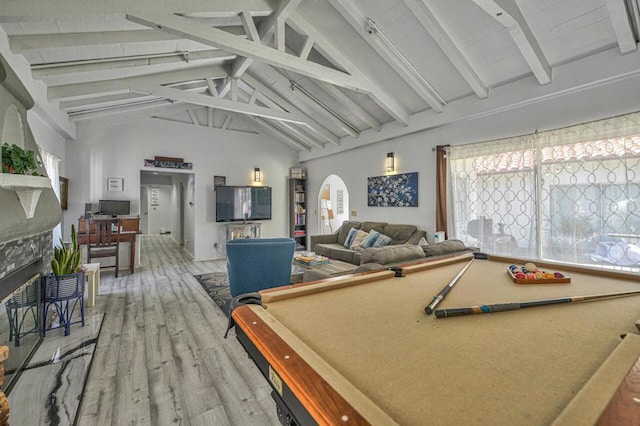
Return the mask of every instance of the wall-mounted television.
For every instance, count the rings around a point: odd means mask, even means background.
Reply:
[[[216,198],[216,222],[242,221],[257,220],[271,220],[271,187],[233,186],[215,186]]]
[[[130,215],[130,200],[99,200],[98,209],[99,213],[103,215]]]

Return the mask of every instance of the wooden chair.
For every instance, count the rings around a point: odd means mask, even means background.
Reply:
[[[115,257],[115,277],[118,277],[119,263],[119,248],[121,224],[121,219],[117,218],[89,218],[88,223],[89,237],[87,247],[87,263],[92,263],[92,259],[110,257]]]

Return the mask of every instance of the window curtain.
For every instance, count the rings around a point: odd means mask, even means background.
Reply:
[[[640,270],[640,151],[640,112],[580,125],[490,142],[449,147],[450,176],[452,191],[450,230],[453,238],[458,238],[485,251],[531,258],[553,259],[572,263],[604,265]]]
[[[444,231],[446,236],[448,235],[447,222],[447,146],[436,146],[436,231]]]
[[[59,179],[60,177],[59,168],[60,158],[39,147],[40,155],[43,165],[51,182],[53,190],[59,201],[60,199],[60,183]],[[53,244],[55,247],[62,236],[61,224],[58,224],[53,230]]]

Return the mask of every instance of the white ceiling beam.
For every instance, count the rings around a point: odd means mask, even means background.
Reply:
[[[245,83],[258,90],[273,103],[270,107],[275,108],[283,108],[295,116],[305,121],[310,131],[318,135],[323,139],[337,146],[340,145],[340,139],[333,133],[319,123],[303,113],[296,107],[269,87],[268,87],[248,74],[245,74],[242,79]]]
[[[172,111],[185,110],[188,105],[180,104],[175,104],[163,99],[155,101],[137,105],[124,106],[116,108],[106,108],[89,110],[86,112],[77,112],[70,116],[71,121],[78,121],[100,119],[120,115],[134,115],[139,118],[149,117],[158,111],[164,111],[168,110]]]
[[[479,98],[487,98],[489,89],[469,63],[464,55],[443,27],[430,9],[425,0],[403,0],[424,28],[434,40],[448,59]]]
[[[202,94],[194,93],[168,87],[164,87],[157,85],[148,85],[143,83],[131,87],[132,91],[173,100],[174,101],[189,103],[197,105],[205,106],[227,111],[254,116],[258,116],[271,119],[296,123],[301,123],[289,113],[277,111],[255,105],[251,105]]]
[[[275,46],[278,51],[285,52],[286,48],[285,39],[285,21],[282,19],[278,19],[276,22],[274,34],[274,42]]]
[[[606,5],[621,53],[624,54],[634,51],[637,49],[636,41],[632,26],[631,20],[627,8],[625,0],[605,0]]]
[[[84,60],[59,63],[55,63],[31,66],[33,79],[45,79],[48,77],[59,76],[69,74],[94,73],[104,71],[125,71],[135,68],[142,70],[146,73],[153,73],[154,68],[160,65],[175,64],[184,64],[189,63],[193,66],[197,66],[197,61],[222,61],[235,59],[237,56],[220,50],[213,50],[193,52],[176,52],[168,54],[140,55],[142,56],[105,58],[82,61]],[[103,77],[99,77],[95,80],[107,79]],[[111,78],[117,78],[120,77],[116,75]]]
[[[250,12],[246,11],[240,12],[240,17],[248,40],[258,43],[261,43],[260,37],[259,35],[253,19]]]
[[[19,1],[4,1],[0,13],[0,22],[16,22],[43,19],[66,18],[88,14],[114,14],[121,15],[126,12],[152,10],[162,13],[196,14],[201,17],[224,17],[237,16],[237,10],[249,10],[255,15],[264,16],[274,12],[270,0],[182,0],[178,2],[151,0],[137,0],[133,2],[129,0],[91,1],[63,0],[21,0]]]
[[[64,111],[88,108],[92,106],[105,106],[125,104],[125,103],[134,101],[150,99],[154,97],[147,97],[134,93],[121,93],[123,94],[100,96],[59,102],[59,108]]]
[[[298,139],[305,143],[309,146],[312,146],[322,148],[325,146],[321,143],[300,131],[293,125],[289,123],[283,122],[278,122],[273,124],[277,126],[281,126],[285,128],[287,132],[291,134]]]
[[[219,94],[212,78],[209,77],[205,79],[205,80],[207,84],[210,95],[215,97],[219,96]]]
[[[133,22],[164,30],[175,34],[179,34],[189,39],[225,50],[231,53],[252,58],[273,66],[286,69],[320,80],[344,87],[369,93],[372,88],[368,85],[364,84],[361,80],[350,75],[312,62],[303,60],[295,56],[259,45],[245,39],[230,35],[222,31],[199,24],[188,19],[167,13],[146,12],[143,14],[127,15],[127,19]]]
[[[230,80],[230,86],[231,100],[235,102],[237,102],[238,98],[238,87],[237,82],[238,84],[238,79],[232,77]]]
[[[299,54],[299,57],[303,59],[307,59],[312,49],[314,44],[314,40],[312,37],[308,36],[306,38]]]
[[[155,43],[164,41],[179,40],[183,40],[184,38],[176,35],[161,31],[155,30],[127,30],[123,31],[113,31],[93,32],[41,34],[17,35],[12,35],[8,37],[10,48],[13,53],[21,53],[33,50],[64,48],[104,45],[142,43]],[[244,35],[244,31],[242,27],[238,26],[227,26],[218,28],[221,30],[236,35]]]
[[[323,106],[313,98],[304,92],[305,91],[311,95],[312,94],[299,84],[296,88],[290,84],[290,90],[292,91],[292,95],[320,114],[333,123],[334,126],[351,136],[356,138],[359,134],[358,130],[352,127],[353,125],[343,118],[336,112],[328,109],[328,106]],[[282,84],[288,81],[285,76],[275,71],[275,73]]]
[[[334,98],[343,106],[350,111],[366,124],[377,131],[381,130],[381,124],[370,114],[359,105],[341,91],[335,86],[322,82],[316,82],[319,86]]]
[[[344,85],[336,84],[342,87],[358,91],[367,94],[384,110],[397,121],[404,126],[409,125],[409,114],[401,105],[397,103],[396,99],[374,83],[355,66],[345,56],[304,18],[299,13],[293,12],[289,20],[289,25],[298,32],[313,38],[315,42],[314,47],[328,59],[338,64],[366,86],[369,90],[361,90]],[[331,81],[320,79],[316,79],[335,84]]]
[[[515,0],[471,0],[508,30],[513,40],[538,81],[542,85],[550,83],[552,76],[552,70],[536,39],[521,12]]]
[[[170,84],[182,81],[199,80],[205,80],[207,77],[218,78],[226,77],[227,73],[223,67],[215,66],[207,66],[195,68],[128,78],[101,81],[97,82],[72,84],[55,86],[49,86],[47,92],[48,98],[57,100],[87,97],[95,96],[99,94],[113,94],[129,92],[129,87],[139,84],[154,84],[161,85]]]
[[[222,130],[227,130],[232,118],[231,114],[227,114],[222,124],[221,129]]]
[[[213,128],[214,120],[214,113],[215,109],[210,107],[207,107],[207,126],[211,128]]]
[[[417,70],[412,66],[407,66],[408,60],[404,55],[400,54],[397,48],[393,48],[383,40],[382,36],[375,31],[371,31],[366,28],[367,22],[367,17],[353,4],[347,0],[329,0],[330,4],[338,11],[378,54],[381,58],[385,60],[416,93],[434,110],[438,112],[442,112],[445,102],[423,75],[417,75]]]
[[[285,132],[274,125],[268,121],[258,117],[257,117],[252,120],[254,125],[260,129],[265,131],[278,141],[282,141],[286,142],[294,147],[298,150],[309,152],[311,149]]]
[[[199,126],[200,125],[198,121],[194,111],[191,109],[187,109],[187,111],[192,122],[195,126]]]

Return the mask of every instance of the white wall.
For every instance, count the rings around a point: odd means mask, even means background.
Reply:
[[[567,126],[632,112],[640,110],[640,76],[636,75],[625,79],[616,80],[579,92],[562,95],[487,115],[479,115],[456,123],[419,132],[322,158],[310,160],[303,164],[306,169],[308,194],[315,198],[324,180],[331,174],[336,174],[344,180],[349,191],[350,210],[358,213],[352,220],[371,220],[413,224],[426,231],[431,242],[435,228],[435,152],[431,149],[437,145],[457,145],[504,138]],[[366,193],[367,177],[383,175],[386,152],[394,152],[397,172],[419,172],[419,206],[414,208],[404,207],[368,207]],[[309,234],[318,234],[319,212],[316,207],[309,209]],[[346,141],[342,147],[348,146]]]
[[[78,165],[68,169],[69,187],[69,209],[65,217],[74,222],[84,211],[84,203],[97,201],[102,198],[131,200],[131,212],[136,215],[140,210],[140,170],[155,171],[144,167],[143,160],[156,156],[179,157],[193,164],[193,169],[185,171],[194,174],[194,178],[188,180],[185,186],[185,250],[198,260],[220,257],[222,252],[213,248],[213,243],[224,241],[222,226],[215,222],[215,196],[213,190],[213,175],[226,176],[228,185],[249,185],[253,167],[262,168],[264,184],[273,187],[273,220],[263,222],[262,237],[279,237],[288,235],[288,195],[287,178],[289,169],[296,161],[296,154],[279,143],[263,136],[194,126],[153,119],[149,119],[119,125],[114,127],[78,126],[76,142],[70,142],[67,146],[67,164]],[[106,192],[106,181],[108,177],[124,178],[124,192]],[[69,231],[65,225],[65,234]],[[174,172],[180,170],[164,170]]]

